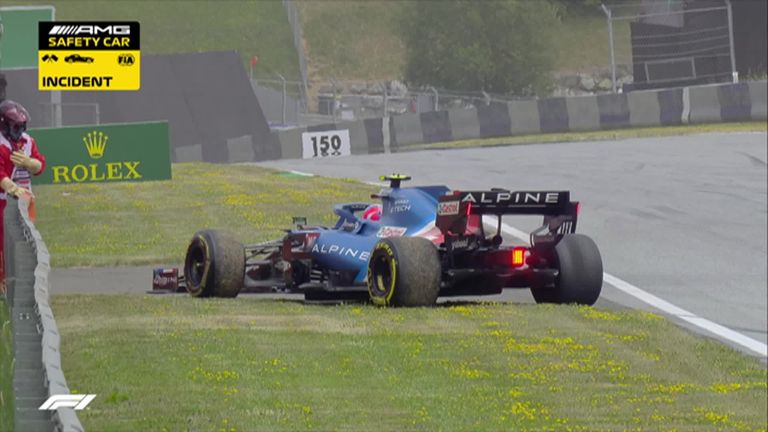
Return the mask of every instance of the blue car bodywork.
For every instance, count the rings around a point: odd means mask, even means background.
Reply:
[[[359,203],[342,204],[334,206],[334,213],[340,217],[333,229],[321,230],[311,249],[312,258],[319,266],[333,270],[354,272],[353,285],[364,285],[367,275],[370,252],[380,239],[392,236],[418,236],[427,238],[437,243],[442,237],[435,225],[439,197],[450,191],[446,186],[429,186],[427,187],[394,188],[386,189],[380,193],[383,203],[380,219],[376,221],[362,218],[357,214],[368,208],[371,204]]]

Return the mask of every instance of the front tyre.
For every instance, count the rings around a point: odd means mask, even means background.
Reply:
[[[425,239],[416,237],[393,237],[383,239],[376,244],[371,254],[368,266],[368,275],[367,282],[370,300],[375,304],[381,306],[399,306],[408,307],[431,306],[435,304],[438,296],[441,277],[441,265],[437,249],[431,242]]]
[[[593,305],[597,300],[601,291],[603,279],[603,269],[601,256],[597,247],[592,239],[582,234],[565,234],[555,247],[555,252],[559,273],[554,288],[532,288],[532,294],[537,303],[573,303],[585,305]]]
[[[184,268],[184,274],[188,292],[195,297],[236,297],[243,285],[245,266],[245,256],[242,244],[232,234],[214,230],[201,230],[194,235],[187,251]]]

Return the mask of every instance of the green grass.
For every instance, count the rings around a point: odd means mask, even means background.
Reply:
[[[6,431],[13,430],[14,426],[14,396],[12,383],[13,381],[13,369],[12,360],[13,356],[12,331],[8,306],[0,294],[0,431]]]
[[[292,216],[307,216],[312,224],[331,225],[337,220],[331,209],[333,203],[359,201],[368,202],[375,188],[358,182],[315,177],[286,176],[274,171],[252,166],[195,163],[191,164],[173,164],[173,181],[111,184],[50,185],[34,187],[38,202],[38,226],[51,253],[54,267],[131,265],[181,263],[191,234],[202,228],[223,228],[233,232],[246,243],[262,241],[280,237],[283,229],[290,226]],[[660,136],[713,132],[766,131],[766,122],[740,123],[630,129],[576,133],[549,134],[470,140],[414,146],[408,149],[455,148],[553,142],[620,139],[629,137]]]
[[[382,80],[402,77],[405,63],[405,48],[398,31],[398,22],[404,2],[390,1],[303,1],[299,4],[310,69],[311,78],[326,80],[333,78],[340,80]],[[554,72],[589,72],[599,69],[609,70],[610,64],[607,21],[603,15],[576,15],[566,15],[558,27],[553,29],[556,54]],[[614,38],[617,62],[626,62],[631,59],[629,27],[628,20],[614,22]]]
[[[282,237],[282,230],[291,226],[293,216],[307,216],[310,224],[334,224],[338,218],[332,214],[332,203],[371,200],[369,195],[377,189],[357,182],[320,178],[280,175],[275,171],[251,166],[196,163],[173,164],[173,181],[109,184],[50,185],[34,187],[37,198],[38,227],[51,253],[53,267],[131,265],[155,263],[178,263],[182,261],[188,242],[197,230],[205,228],[220,228],[233,232],[244,242],[256,242]]]
[[[99,394],[88,410],[78,413],[87,430],[361,431],[456,430],[557,430],[590,431],[645,430],[714,431],[766,430],[766,369],[758,361],[708,339],[697,337],[650,313],[635,311],[612,312],[587,307],[501,304],[461,304],[425,309],[384,309],[363,305],[324,306],[250,298],[201,300],[185,296],[54,296],[53,306],[62,338],[62,359],[69,386],[77,392]]]
[[[562,20],[555,37],[557,52],[555,66],[555,72],[591,72],[599,70],[610,71],[610,53],[607,22],[605,16],[601,15],[567,16]],[[629,28],[629,21],[625,20],[614,21],[614,47],[617,64],[631,64],[631,44]]]
[[[227,1],[150,1],[104,0],[94,1],[72,0],[36,1],[3,1],[3,6],[22,5],[53,5],[56,9],[55,16],[57,20],[135,20],[141,23],[141,50],[143,54],[158,54],[234,50],[239,52],[247,69],[252,56],[257,55],[260,61],[253,74],[261,76],[280,73],[288,79],[299,79],[298,59],[284,9],[280,1],[231,0]]]
[[[404,46],[398,33],[397,20],[403,3],[394,1],[303,1],[298,3],[309,64],[309,72],[310,78],[325,80],[334,78],[338,80],[366,80],[370,81],[396,79],[401,78],[404,66]]]
[[[256,76],[267,78],[279,73],[291,80],[299,80],[297,56],[284,9],[280,1],[252,0],[234,0],[211,2],[189,0],[163,1],[103,0],[33,0],[3,2],[3,6],[30,5],[54,5],[57,20],[138,20],[141,24],[143,54],[157,54],[219,50],[238,50],[247,68],[250,57],[259,56],[259,63],[255,71]],[[298,3],[309,62],[310,78],[325,81],[332,79],[376,81],[401,78],[404,65],[404,47],[398,31],[397,23],[403,3],[394,1],[302,1]],[[603,15],[567,15],[556,30],[556,71],[571,72],[609,68],[607,25]],[[630,57],[628,21],[617,21],[614,27],[617,61],[627,61]]]
[[[413,150],[501,146],[523,144],[571,142],[605,140],[613,140],[643,137],[656,137],[685,135],[707,133],[767,132],[768,128],[768,123],[759,121],[752,122],[720,123],[674,126],[635,128],[620,129],[585,132],[573,132],[525,135],[518,136],[463,140],[425,144],[411,145],[402,150]]]

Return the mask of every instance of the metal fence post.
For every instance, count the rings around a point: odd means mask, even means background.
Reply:
[[[738,72],[736,68],[733,28],[732,4],[731,0],[725,0],[727,8],[727,13],[729,36],[729,43],[730,55],[732,78],[732,83],[738,83]]]
[[[47,127],[55,127],[55,107],[53,103],[49,103],[46,105],[47,109],[48,119],[47,117],[48,122]]]
[[[53,127],[62,127],[62,96],[61,91],[51,91],[51,102],[53,106]]]
[[[298,9],[294,0],[281,0],[286,11],[287,19],[292,31],[294,46],[298,54],[299,66],[299,70],[301,77],[300,96],[305,112],[309,112],[308,108],[309,104],[308,77],[306,55],[304,50],[302,32]]]
[[[613,93],[617,93],[616,78],[616,69],[614,47],[613,29],[612,14],[610,9],[605,6],[605,4],[601,4],[601,8],[606,15],[607,19],[609,38],[610,59],[611,65],[611,71],[612,89]]]
[[[286,123],[286,80],[281,74],[277,74],[277,75],[282,81],[282,118],[281,116],[282,121],[282,125],[285,125]]]
[[[336,106],[337,90],[336,83],[335,79],[332,79],[331,82],[332,86],[333,98],[331,107],[333,122],[335,123],[337,119]]]
[[[383,81],[382,85],[383,91],[383,116],[387,117],[388,109],[388,98],[387,83]]]
[[[431,89],[434,95],[434,111],[439,111],[439,95],[438,91],[435,87],[431,87]]]

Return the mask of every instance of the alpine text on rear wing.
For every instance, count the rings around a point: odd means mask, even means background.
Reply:
[[[438,204],[436,225],[445,234],[455,234],[464,233],[467,229],[468,224],[473,224],[469,216],[492,215],[499,216],[499,230],[501,225],[500,216],[505,215],[540,215],[544,216],[543,228],[552,233],[561,232],[574,232],[580,203],[570,201],[570,191],[511,191],[499,189],[493,189],[488,191],[455,191],[440,197]]]

